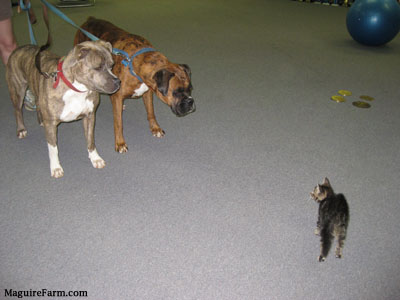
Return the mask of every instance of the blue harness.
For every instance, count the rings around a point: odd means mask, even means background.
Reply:
[[[143,81],[134,71],[132,63],[134,58],[139,55],[148,52],[152,52],[156,51],[155,49],[151,48],[143,48],[139,50],[130,56],[129,55],[128,53],[124,51],[119,49],[113,48],[113,54],[118,55],[124,56],[124,60],[123,58],[122,63],[125,67],[129,67],[129,69],[130,73],[134,76],[141,82],[143,82]]]

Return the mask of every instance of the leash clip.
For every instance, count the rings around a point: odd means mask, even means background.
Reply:
[[[56,71],[51,73],[48,75],[54,79],[54,82],[58,81],[57,80],[58,75],[59,71]]]
[[[60,71],[56,71],[54,72],[49,73],[47,72],[42,72],[42,75],[45,76],[46,79],[50,78],[51,76],[54,80],[55,81],[57,80],[58,72]]]
[[[124,57],[124,58],[121,62],[125,67],[129,67],[132,62],[132,60],[129,56],[129,54],[124,51],[119,49],[113,48],[112,54],[113,53],[115,55]]]
[[[127,58],[121,61],[124,66],[127,67],[130,65],[131,61],[129,58]],[[122,56],[121,53],[120,55]]]

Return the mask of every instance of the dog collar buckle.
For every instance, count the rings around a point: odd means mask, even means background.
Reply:
[[[55,71],[57,72],[50,72],[52,73],[44,72],[43,71],[43,75],[47,78],[54,78],[54,81],[58,80],[57,79],[57,75],[59,71]]]

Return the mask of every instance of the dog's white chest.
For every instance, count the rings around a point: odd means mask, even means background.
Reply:
[[[94,106],[93,102],[87,99],[88,93],[86,86],[85,85],[75,82],[73,84],[77,89],[83,91],[87,91],[80,93],[74,91],[70,89],[64,94],[62,98],[65,104],[60,117],[60,121],[69,122],[75,120],[80,116],[93,112]]]
[[[146,84],[142,83],[140,87],[138,89],[134,90],[134,95],[133,93],[132,97],[139,97],[143,95],[143,94],[149,90],[148,86]]]

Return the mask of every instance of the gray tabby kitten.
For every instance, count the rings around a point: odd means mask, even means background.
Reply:
[[[332,241],[335,237],[337,239],[336,256],[337,258],[341,258],[349,220],[349,209],[348,204],[343,194],[335,194],[330,184],[329,180],[325,178],[323,183],[316,186],[311,194],[311,198],[319,204],[319,214],[315,234],[321,236],[321,252],[318,260],[321,262],[325,260],[331,247]]]

